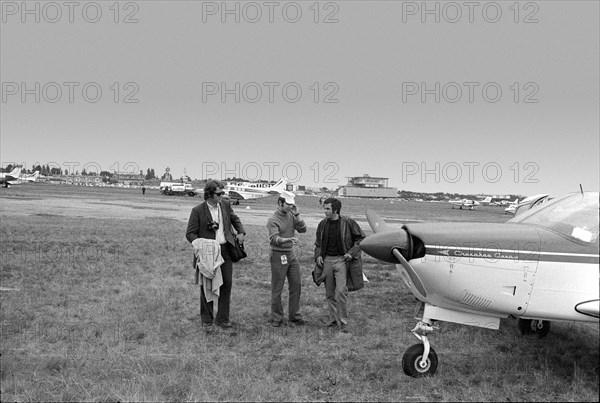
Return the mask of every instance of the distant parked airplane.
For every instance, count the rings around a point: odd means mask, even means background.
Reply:
[[[40,173],[39,171],[36,171],[32,174],[21,176],[20,176],[15,180],[10,180],[8,181],[10,185],[24,184],[25,183],[37,182],[39,177]]]
[[[483,205],[488,205],[493,204],[492,201],[492,197],[490,196],[488,196],[484,199],[479,201],[480,204]]]
[[[19,179],[19,175],[21,171],[21,166],[15,166],[10,172],[6,173],[0,173],[0,184],[4,185],[5,188],[9,186],[11,180],[12,181],[16,181]]]
[[[532,208],[545,202],[548,200],[548,194],[539,194],[537,195],[531,196],[524,199],[520,202],[517,200],[509,205],[505,210],[505,214],[512,214],[516,215],[517,211],[520,209],[526,210]]]
[[[266,183],[244,182],[231,182],[226,185],[225,190],[231,199],[239,202],[239,200],[250,200],[279,194],[281,191],[286,190],[286,186],[289,181],[285,178],[281,178],[277,183],[271,186]]]
[[[473,210],[474,207],[480,205],[480,202],[474,200],[468,199],[464,199],[460,200],[452,200],[448,202],[453,205],[452,206],[453,210],[455,206],[459,206],[459,209],[463,209],[463,207],[469,208],[469,210]]]

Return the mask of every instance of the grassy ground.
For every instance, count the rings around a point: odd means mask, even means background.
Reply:
[[[412,336],[414,299],[401,284],[394,267],[365,257],[365,272],[370,281],[363,290],[349,294],[350,334],[339,333],[324,327],[328,321],[323,286],[317,288],[310,279],[315,228],[300,236],[300,257],[303,276],[302,313],[309,322],[307,326],[274,328],[269,325],[270,273],[265,225],[247,225],[249,257],[234,266],[232,313],[233,329],[204,333],[199,320],[199,290],[193,283],[191,248],[184,237],[186,219],[95,219],[43,214],[43,199],[37,215],[13,215],[2,209],[1,233],[2,259],[0,275],[1,391],[2,401],[178,401],[183,400],[316,401],[598,401],[598,325],[555,324],[546,339],[520,336],[514,320],[506,319],[498,331],[446,324],[430,338],[441,362],[434,378],[414,379],[403,375],[400,361],[405,349],[418,341]],[[198,200],[176,199],[191,206]]]

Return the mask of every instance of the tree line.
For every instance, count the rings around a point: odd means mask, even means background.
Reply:
[[[39,171],[40,175],[47,176],[70,175],[68,169],[63,169],[59,167],[50,167],[49,164],[43,165],[39,164],[34,166],[30,169],[22,169],[20,173],[27,174],[31,174],[34,172]],[[94,171],[87,172],[85,168],[80,171],[71,172],[72,175],[94,176],[98,176],[106,178],[111,178],[116,175],[108,171],[102,171],[98,173]],[[140,169],[140,176],[144,176],[144,180],[159,179],[156,175],[154,169],[148,168],[145,174]],[[17,165],[10,164],[2,171],[9,172],[13,170]]]

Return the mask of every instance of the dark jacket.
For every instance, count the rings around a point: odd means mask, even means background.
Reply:
[[[208,228],[208,224],[212,219],[208,207],[207,202],[203,202],[192,209],[185,236],[190,244],[197,238],[215,239],[217,235],[216,232]],[[225,239],[232,245],[234,244],[233,233],[231,230],[231,225],[239,233],[245,234],[246,232],[239,218],[233,211],[229,203],[220,203],[223,216],[223,229],[225,232]]]
[[[339,245],[341,245],[343,254],[349,253],[353,258],[348,263],[347,285],[349,291],[353,291],[358,290],[364,287],[364,282],[362,272],[362,263],[360,243],[366,236],[358,224],[352,219],[346,216],[339,216],[340,224]],[[326,255],[328,235],[329,233],[329,219],[324,219],[318,224],[315,244],[314,257],[315,262],[320,255],[324,259]]]
[[[216,232],[208,228],[208,224],[212,219],[206,200],[192,209],[188,223],[186,234],[186,238],[191,244],[196,238],[216,239]],[[244,228],[239,218],[234,212],[229,203],[220,203],[222,214],[224,234],[228,244],[234,245],[234,235],[231,228],[232,226],[239,233],[245,233]],[[195,260],[194,265],[195,268]]]

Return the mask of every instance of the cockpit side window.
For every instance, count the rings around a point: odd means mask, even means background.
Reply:
[[[511,220],[513,222],[543,226],[565,235],[585,242],[598,243],[599,231],[599,199],[597,191],[583,194],[579,193],[572,194],[559,199],[554,200],[534,210],[531,210]]]

